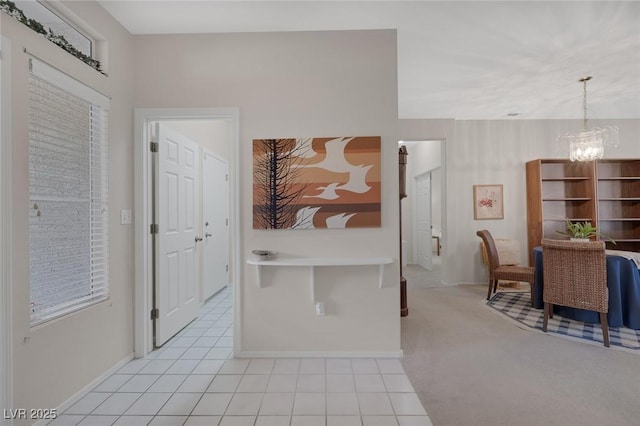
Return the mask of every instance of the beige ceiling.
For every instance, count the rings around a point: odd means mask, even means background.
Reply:
[[[582,117],[582,85],[576,81],[587,74],[594,77],[589,83],[589,118],[640,118],[640,2],[594,2],[572,1],[565,2],[497,1],[446,2],[424,1],[250,1],[123,1],[99,0],[103,7],[133,34],[295,31],[369,29],[397,29],[398,43],[399,118],[503,119],[512,112],[525,119]]]

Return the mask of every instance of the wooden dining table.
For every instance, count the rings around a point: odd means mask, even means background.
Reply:
[[[608,322],[610,327],[625,327],[640,330],[640,270],[635,261],[612,252],[608,252],[606,256],[607,282],[609,293],[609,311],[607,315]],[[542,246],[533,248],[534,269],[535,277],[533,300],[533,307],[542,310],[544,306],[543,297],[544,286],[543,271],[543,259]],[[590,323],[600,323],[598,312],[554,305],[554,314],[579,321]]]

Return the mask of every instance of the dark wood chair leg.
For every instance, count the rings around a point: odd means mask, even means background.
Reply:
[[[610,347],[609,335],[608,330],[607,313],[600,313],[601,327],[602,329],[603,339],[605,347]]]
[[[546,302],[545,301],[544,306],[543,326],[542,328],[544,332],[547,332],[548,318],[549,318],[550,304]]]
[[[533,308],[534,290],[534,284],[535,283],[531,282],[528,284],[530,285],[530,289],[531,305]]]
[[[493,284],[493,280],[489,279],[488,290],[487,296],[487,300],[489,300],[491,296],[492,292]]]
[[[497,279],[494,280],[493,289],[493,293],[496,293],[498,288],[498,284],[499,280]]]

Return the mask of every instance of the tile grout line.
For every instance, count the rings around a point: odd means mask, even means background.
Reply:
[[[161,352],[137,369],[135,373],[117,371],[96,387],[103,385],[106,381],[118,375],[127,375],[131,376],[112,390],[103,392],[111,394],[88,414],[83,414],[80,423],[93,416],[104,416],[100,414],[92,414],[110,398],[119,393],[136,393],[140,394],[131,404],[121,410],[121,414],[113,414],[117,423],[144,395],[163,394],[170,394],[167,398],[153,414],[143,416],[151,417],[150,422],[174,415],[160,415],[162,411],[177,394],[200,394],[186,414],[181,414],[179,409],[174,416],[186,418],[182,424],[187,424],[192,415],[207,393],[215,394],[221,392],[208,392],[217,378],[229,375],[235,375],[239,376],[238,382],[229,393],[231,397],[220,415],[215,415],[221,424],[225,417],[233,417],[247,415],[253,417],[253,426],[257,425],[268,394],[280,392],[284,389],[290,389],[292,396],[291,406],[288,411],[289,426],[293,425],[297,395],[309,392],[298,392],[301,376],[305,374],[310,375],[320,374],[313,369],[303,372],[303,361],[308,358],[249,358],[239,374],[233,367],[226,374],[221,372],[227,362],[232,361],[229,353],[223,358],[207,358],[208,353],[214,349],[228,349],[223,346],[215,346],[223,337],[228,338],[233,337],[228,335],[232,327],[226,316],[230,308],[218,308],[226,301],[222,301],[202,311],[201,317],[188,326],[177,336],[171,339],[188,338],[183,341],[190,344],[183,346],[165,346],[163,350],[172,349],[179,355],[172,355],[168,358],[159,358]],[[324,396],[324,425],[329,426],[330,417],[354,416],[359,419],[358,424],[364,425],[364,416],[359,396],[376,392],[359,391],[356,382],[357,376],[371,375],[379,378],[382,382],[383,393],[391,407],[391,416],[399,424],[398,413],[391,399],[390,385],[384,379],[385,374],[389,375],[406,377],[406,371],[402,367],[402,373],[398,371],[395,365],[385,365],[386,374],[381,367],[378,359],[371,358],[375,370],[368,366],[356,367],[356,359],[348,358],[320,358],[324,389],[320,394]],[[341,394],[332,390],[347,390],[350,394],[352,387],[358,414],[329,414],[329,394]],[[247,410],[246,414],[227,414],[232,402],[237,395],[259,394],[260,401],[256,412],[251,414]],[[256,375],[266,375],[266,382],[262,391],[256,392],[239,392],[240,386],[244,379]],[[158,377],[154,380],[140,392],[120,392],[137,377],[156,374]],[[196,377],[200,375],[212,376],[199,392],[179,392],[180,388],[186,384],[190,377]],[[182,358],[190,349],[205,348],[209,346],[197,346],[199,340],[205,338],[217,337],[214,345],[210,347],[208,352],[201,357],[196,353],[196,359]],[[279,376],[286,377],[291,375],[295,377],[292,385],[286,385],[281,389],[275,389],[269,392],[274,377]],[[166,373],[181,361],[194,361],[194,367],[185,372]],[[159,383],[170,376],[185,376],[177,383],[169,384],[171,391],[163,392]],[[198,366],[207,364],[202,361],[219,361],[217,368],[208,372],[203,368],[201,373],[194,373]],[[331,383],[340,386],[345,384],[344,376],[351,377],[346,387],[330,388],[330,376],[335,376],[341,379]],[[154,361],[172,361],[161,371],[154,365],[162,363],[155,363],[148,365]],[[213,328],[222,329],[219,336],[204,336]],[[261,364],[270,363],[267,369],[255,362],[255,371],[250,371],[251,364],[256,360],[261,360]],[[287,364],[287,360],[294,360],[297,364],[294,369],[290,370],[291,366]],[[197,327],[199,321],[207,321],[207,327]],[[219,310],[215,314],[216,320],[209,320],[214,310]],[[148,391],[157,385],[160,392],[152,392]],[[415,394],[415,391],[401,391],[400,394]],[[218,321],[224,321],[224,327],[218,327]],[[280,416],[280,414],[268,414],[263,417]],[[399,389],[403,389],[402,378],[399,385]],[[414,415],[428,419],[428,415]],[[300,414],[301,417],[313,415],[311,414]],[[147,374],[140,372],[148,368]],[[202,332],[188,331],[202,329]],[[93,389],[91,392],[102,393]],[[348,408],[345,412],[352,410]]]

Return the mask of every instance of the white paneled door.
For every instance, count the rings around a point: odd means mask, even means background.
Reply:
[[[416,178],[415,204],[416,220],[416,235],[417,263],[426,269],[432,270],[432,244],[431,221],[431,173],[426,173]]]
[[[159,229],[156,240],[155,267],[155,307],[158,311],[155,323],[155,346],[161,346],[196,317],[199,307],[199,283],[200,257],[198,251],[202,243],[201,237],[198,233],[200,218],[199,197],[200,193],[199,176],[199,166],[200,160],[199,147],[196,143],[158,123],[156,129],[158,152],[154,157],[156,161],[155,168],[155,204],[156,218]]]
[[[228,219],[229,205],[228,162],[209,151],[205,150],[203,154],[203,196],[204,247],[203,262],[203,295],[205,300],[229,284],[229,236]]]

